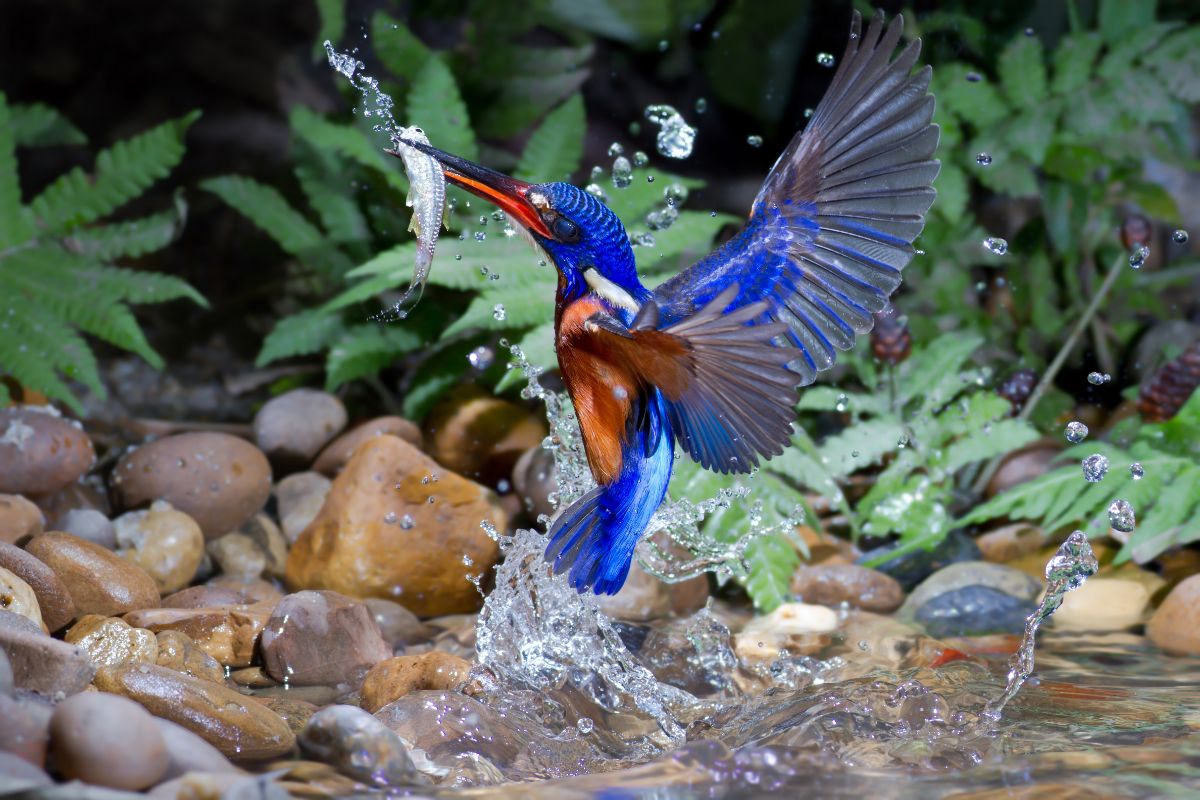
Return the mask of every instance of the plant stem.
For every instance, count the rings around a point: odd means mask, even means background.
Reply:
[[[1037,405],[1050,387],[1082,334],[1088,327],[1118,278],[1126,267],[1128,257],[1122,252],[1110,269],[1103,282],[1078,320],[1060,349],[1029,397],[1017,418],[1025,421],[1031,416]],[[972,490],[975,495],[980,495],[998,469],[1004,456],[996,456],[973,484]]]

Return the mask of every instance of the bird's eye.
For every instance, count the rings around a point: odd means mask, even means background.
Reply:
[[[560,215],[554,218],[550,223],[550,228],[556,239],[563,242],[573,242],[579,239],[580,231],[578,227],[574,222]]]

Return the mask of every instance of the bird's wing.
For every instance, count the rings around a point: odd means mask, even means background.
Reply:
[[[734,283],[741,287],[729,307],[736,309],[766,303],[758,322],[781,322],[787,326],[785,337],[794,347],[792,367],[798,385],[807,385],[834,363],[836,351],[850,349],[856,336],[872,328],[872,313],[882,310],[901,281],[900,271],[914,257],[912,242],[922,229],[925,215],[936,194],[931,186],[940,166],[932,157],[940,134],[931,121],[935,101],[929,93],[930,67],[912,73],[921,45],[916,39],[892,60],[904,24],[898,15],[885,30],[879,14],[862,36],[860,16],[855,12],[848,46],[831,84],[806,129],[792,140],[764,182],[744,228],[724,246],[655,289],[652,301],[664,326],[686,319]],[[690,455],[702,461],[701,454],[689,447]]]
[[[689,316],[661,328],[653,317],[656,307],[650,302],[629,326],[612,315],[596,313],[571,344],[600,353],[637,378],[641,387],[654,387],[666,398],[666,413],[686,450],[705,467],[722,472],[747,472],[758,464],[759,458],[778,455],[791,437],[796,378],[788,366],[796,352],[789,346],[776,346],[775,340],[786,335],[787,326],[779,322],[757,322],[768,311],[768,303],[761,301],[729,309],[740,289],[732,284]],[[636,415],[641,403],[633,403],[630,414]]]

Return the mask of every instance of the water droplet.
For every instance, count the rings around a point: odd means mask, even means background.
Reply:
[[[624,148],[619,142],[613,142],[609,147],[606,154],[611,158],[615,158],[624,155]]]
[[[639,150],[633,154],[632,162],[634,167],[643,167],[647,165],[649,161],[648,155],[644,152]]]
[[[848,405],[848,396],[840,393],[836,399],[835,408],[838,412],[846,412]]]
[[[461,253],[456,253],[454,257],[456,261],[461,261],[463,257]]]
[[[1127,501],[1120,499],[1115,499],[1108,508],[1108,514],[1110,526],[1117,531],[1128,533],[1133,531],[1136,523],[1134,509]]]
[[[973,72],[967,72],[964,79],[968,82],[975,83],[982,81],[982,77],[979,73]]]
[[[1068,441],[1075,444],[1082,442],[1087,436],[1089,432],[1088,427],[1080,421],[1071,421],[1066,425],[1065,436]]]
[[[1131,463],[1129,468],[1132,479],[1136,481],[1141,480],[1145,474],[1143,466],[1138,462]]]
[[[613,161],[611,176],[612,183],[615,188],[622,189],[628,187],[632,182],[632,166],[629,160],[623,156],[619,156]]]
[[[647,119],[660,127],[656,140],[657,151],[663,156],[676,159],[683,159],[689,157],[693,148],[696,132],[673,107],[666,105],[651,105],[646,108],[644,114]]]
[[[816,59],[818,64],[823,67],[828,68],[835,66],[836,62],[835,56],[826,52],[822,52],[818,54]]]
[[[463,554],[461,560],[463,565],[469,567],[474,565],[473,559],[467,554]]]
[[[689,196],[689,190],[681,183],[675,182],[664,188],[664,196],[668,203],[675,205],[681,205],[686,202]]]
[[[1134,269],[1139,269],[1144,265],[1150,254],[1150,248],[1143,244],[1136,244],[1131,251],[1128,260],[1130,267]]]
[[[625,388],[620,386],[617,386],[612,389],[612,394],[615,399],[622,400],[628,397],[628,392]]]
[[[507,312],[505,306],[498,302],[493,309],[493,318],[498,321],[504,321],[507,317]]]
[[[654,175],[647,175],[646,179],[647,183],[654,183],[656,178]]]
[[[664,39],[659,41],[657,45],[659,52],[666,52],[669,48],[669,41]]]
[[[399,520],[398,515],[394,511],[390,511],[384,516],[383,520],[385,524],[392,525],[396,524]]]
[[[982,243],[984,248],[997,255],[1005,255],[1008,251],[1008,244],[1005,239],[998,237],[988,237]]]
[[[474,232],[474,238],[477,242],[481,242],[485,241],[487,237],[485,232],[481,231]]]
[[[587,192],[603,202],[607,202],[608,198],[603,189],[596,183],[590,183],[584,188]]]
[[[1100,481],[1106,476],[1109,465],[1108,459],[1104,456],[1100,454],[1094,454],[1085,458],[1081,462],[1084,478],[1088,483],[1095,483]]]
[[[1183,229],[1176,229],[1172,234],[1172,241],[1178,244],[1186,244],[1189,240],[1189,235],[1187,230]]]
[[[638,246],[653,247],[656,243],[655,237],[650,232],[640,232],[635,234],[631,237],[631,241],[634,246]]]
[[[759,135],[749,135],[746,140],[748,145],[752,147],[757,148],[761,147],[763,143],[763,138]]]
[[[701,97],[695,100],[694,109],[697,114],[703,114],[707,111],[708,105],[707,98]]]
[[[499,494],[504,494],[510,491],[511,487],[511,483],[505,479],[501,479],[497,482],[496,489]]]
[[[410,514],[406,514],[401,517],[400,523],[400,527],[405,530],[409,530],[413,528],[415,524],[414,518]]]
[[[491,349],[485,346],[479,346],[471,351],[468,355],[467,358],[472,367],[478,370],[486,370],[494,361],[495,354]]]
[[[980,152],[975,158],[976,163],[981,166],[989,166],[992,162],[992,156],[986,152]]]
[[[1087,374],[1087,380],[1089,384],[1098,386],[1108,383],[1111,379],[1111,375],[1094,371]]]
[[[582,735],[586,735],[590,733],[594,730],[594,724],[593,720],[587,717],[582,717],[578,719],[576,726],[578,731]]]

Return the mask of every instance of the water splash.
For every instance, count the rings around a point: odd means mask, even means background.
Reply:
[[[650,105],[645,110],[645,117],[661,128],[655,140],[658,153],[668,158],[685,159],[691,155],[697,131],[688,124],[676,109],[668,105]]]
[[[387,136],[388,143],[399,136],[402,127],[397,122],[393,114],[394,104],[393,98],[381,90],[379,80],[363,72],[365,65],[351,54],[336,52],[330,41],[326,40],[323,45],[331,67],[347,78],[353,87],[359,91],[363,101],[362,116],[372,121],[372,129]]]

